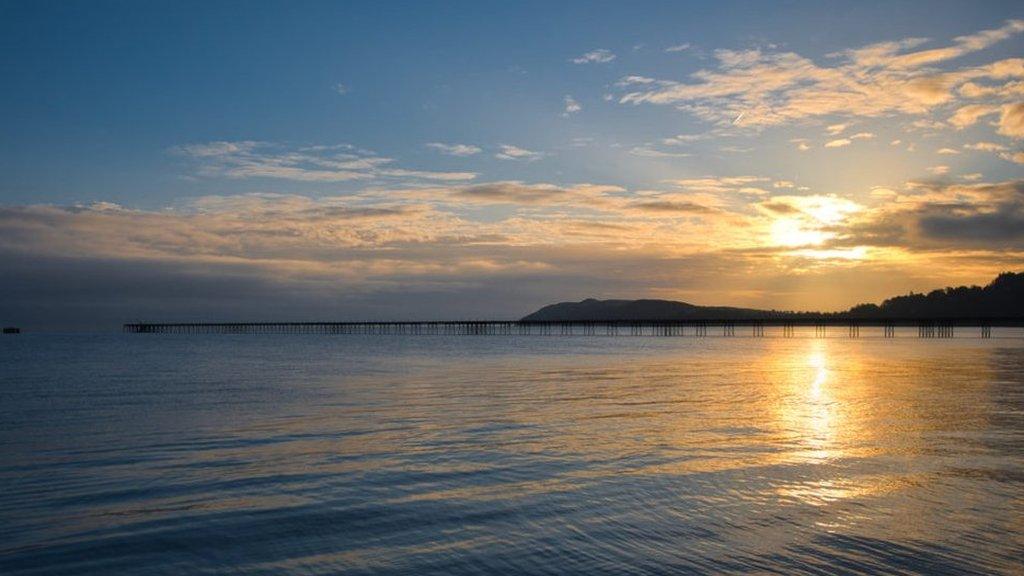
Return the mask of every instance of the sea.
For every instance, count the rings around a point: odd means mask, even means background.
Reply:
[[[918,339],[915,331],[887,339],[876,333],[780,336],[736,337],[305,335],[23,334],[0,337],[0,575],[324,574],[447,575],[535,574],[1024,574],[1024,333],[997,329],[988,340],[962,329],[952,338]]]

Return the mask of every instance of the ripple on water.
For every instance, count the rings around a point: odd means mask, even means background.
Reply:
[[[1024,573],[1024,342],[1000,340],[938,343],[791,339],[600,339],[310,337],[223,338],[37,337],[3,343],[6,361],[0,396],[0,574],[178,574],[183,573],[440,574],[863,573],[983,574]]]

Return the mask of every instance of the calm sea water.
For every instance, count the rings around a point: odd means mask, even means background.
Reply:
[[[742,338],[57,335],[24,335],[0,338],[0,574],[574,574],[739,573],[827,574],[867,572],[949,574],[1024,572],[1024,338],[934,340],[862,338]]]

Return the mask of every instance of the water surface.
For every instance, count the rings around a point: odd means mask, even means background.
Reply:
[[[876,572],[959,574],[1021,573],[1024,553],[1024,339],[737,338],[306,336],[24,335],[0,339],[0,574],[572,574],[743,573],[825,574]]]

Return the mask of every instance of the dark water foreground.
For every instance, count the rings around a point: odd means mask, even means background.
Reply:
[[[0,574],[467,574],[841,573],[1013,574],[1024,570],[1024,339],[922,341],[914,339],[578,338],[339,336],[25,335],[0,339]]]

